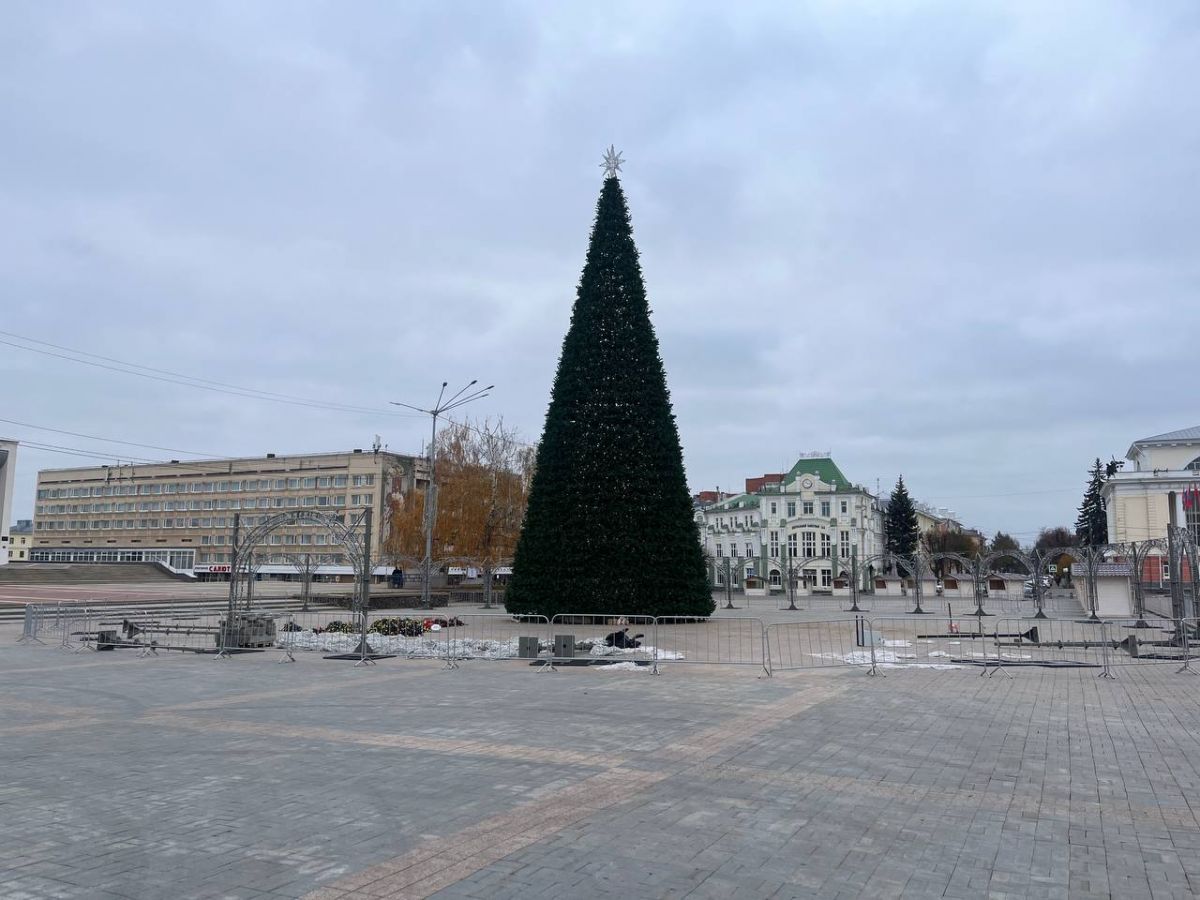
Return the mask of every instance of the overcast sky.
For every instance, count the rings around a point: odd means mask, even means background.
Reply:
[[[1200,424],[1196,368],[1200,338],[1200,6],[1193,1],[674,3],[61,3],[7,2],[0,14],[0,329],[105,356],[240,386],[381,410],[359,414],[291,406],[153,381],[0,345],[0,417],[0,434],[117,456],[180,456],[36,430],[32,425],[221,455],[367,448],[377,432],[393,451],[419,452],[428,424],[386,414],[387,401],[431,402],[442,380],[495,382],[494,396],[473,408],[538,438],[600,188],[602,149],[614,142],[627,159],[623,177],[693,489],[740,486],[744,477],[787,468],[801,451],[829,449],[849,479],[888,490],[901,472],[918,499],[954,508],[966,523],[1031,539],[1041,525],[1072,524],[1092,458],[1121,456],[1134,438]],[[15,516],[31,516],[36,470],[90,461],[28,448],[20,452]]]

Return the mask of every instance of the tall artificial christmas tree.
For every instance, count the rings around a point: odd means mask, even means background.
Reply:
[[[505,604],[511,613],[547,615],[567,613],[708,616],[714,609],[682,461],[682,454],[625,199],[617,174],[621,159],[611,149],[605,159],[606,175],[568,333],[563,344]]]
[[[890,497],[885,520],[885,548],[888,553],[904,556],[910,555],[917,549],[919,538],[919,527],[915,508],[901,475]]]
[[[1089,483],[1079,510],[1075,528],[1077,540],[1080,546],[1098,546],[1108,543],[1107,515],[1102,490],[1107,479],[1105,467],[1097,457],[1089,473]]]

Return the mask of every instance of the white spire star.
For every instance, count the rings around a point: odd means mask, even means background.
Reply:
[[[605,179],[617,176],[624,161],[621,157],[621,153],[616,151],[614,145],[610,145],[606,153],[600,166],[605,169]]]

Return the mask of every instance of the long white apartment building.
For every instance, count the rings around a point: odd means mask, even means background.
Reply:
[[[367,507],[373,510],[372,560],[381,561],[392,503],[406,492],[425,488],[427,465],[426,459],[381,451],[354,451],[287,455],[41,470],[38,478],[30,560],[37,562],[156,562],[176,572],[207,578],[225,578],[230,571],[233,518],[238,513],[243,534],[276,513],[298,510],[321,512],[348,524]],[[328,528],[312,523],[297,523],[275,530],[256,551],[262,562],[262,574],[296,573],[290,560],[308,555],[317,575],[350,575],[352,570],[342,548]]]

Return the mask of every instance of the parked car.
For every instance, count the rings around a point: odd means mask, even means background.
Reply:
[[[1032,599],[1034,595],[1033,589],[1035,584],[1032,578],[1025,581],[1023,585],[1023,597],[1027,599]],[[1050,588],[1053,582],[1049,575],[1040,576],[1041,587],[1044,589]]]

